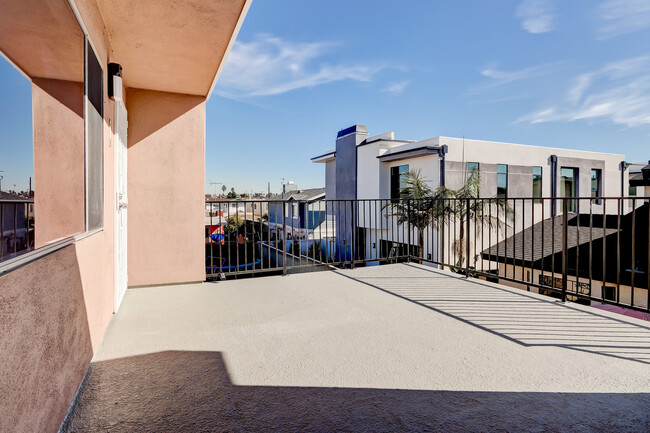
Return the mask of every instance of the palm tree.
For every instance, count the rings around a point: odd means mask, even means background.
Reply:
[[[418,242],[420,263],[423,263],[424,239],[424,233],[425,229],[434,223],[445,211],[445,202],[441,199],[446,198],[448,190],[439,188],[434,191],[426,182],[426,180],[421,174],[419,170],[406,172],[402,176],[407,186],[400,191],[400,200],[386,205],[385,207],[391,207],[394,215],[396,215],[398,225],[407,224],[418,231]]]
[[[463,267],[465,258],[467,255],[467,267],[470,268],[469,253],[467,249],[466,230],[466,223],[474,220],[477,233],[486,225],[490,230],[494,225],[505,225],[510,209],[507,200],[498,198],[487,202],[487,207],[485,199],[480,199],[480,187],[481,177],[479,169],[473,169],[468,173],[466,182],[459,190],[453,190],[441,185],[436,190],[436,195],[452,199],[449,205],[444,207],[442,212],[448,221],[452,218],[459,221],[459,232],[452,249],[456,252],[458,259],[456,266]],[[503,212],[503,220],[498,211],[490,212],[495,207]]]
[[[453,218],[454,222],[459,219],[460,225],[458,238],[454,240],[453,248],[459,259],[456,265],[462,267],[464,263],[464,257],[470,253],[466,251],[465,226],[467,221],[476,221],[477,230],[486,225],[490,227],[501,222],[500,218],[495,218],[489,210],[492,204],[503,210],[506,216],[509,210],[506,200],[499,199],[489,202],[486,209],[485,200],[478,200],[480,188],[480,173],[477,169],[470,172],[465,183],[460,189],[454,190],[441,185],[434,190],[426,182],[420,171],[416,170],[403,174],[403,179],[406,185],[401,192],[399,201],[385,205],[392,208],[398,224],[407,224],[418,231],[419,263],[423,263],[424,230],[430,226],[437,228],[440,222],[447,225]]]

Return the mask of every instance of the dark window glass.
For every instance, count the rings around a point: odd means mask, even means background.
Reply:
[[[406,187],[406,181],[405,176],[409,169],[409,165],[403,165],[401,166],[391,167],[391,177],[390,181],[391,183],[390,192],[392,200],[399,200],[401,195],[402,190]]]
[[[505,164],[497,164],[497,198],[507,198],[508,182],[508,166]]]
[[[630,186],[629,189],[629,196],[636,196],[637,194],[637,187],[635,186]]]
[[[103,71],[95,53],[89,42],[86,42],[86,72],[87,76],[86,87],[86,95],[87,99],[86,108],[86,157],[87,161],[86,174],[86,224],[88,230],[103,228],[103,218],[104,212],[103,201]]]
[[[602,197],[602,176],[601,174],[603,172],[599,169],[591,169],[591,197]],[[595,203],[599,203],[599,200],[595,200]]]
[[[562,167],[561,170],[561,197],[576,197],[578,189],[578,168]],[[567,204],[569,212],[576,212],[576,200],[569,200]]]
[[[541,202],[540,198],[542,197],[542,167],[536,165],[533,169],[533,196],[535,199],[535,203],[539,203]]]

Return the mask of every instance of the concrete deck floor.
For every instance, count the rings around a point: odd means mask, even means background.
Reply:
[[[290,431],[345,431],[650,432],[650,325],[645,322],[570,303],[565,305],[546,297],[477,280],[468,280],[419,265],[404,264],[189,285],[128,290],[120,311],[114,318],[62,431],[69,432]]]

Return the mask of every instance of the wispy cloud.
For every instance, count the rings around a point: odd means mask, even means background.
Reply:
[[[635,127],[645,125],[650,125],[650,56],[644,56],[612,62],[595,71],[581,74],[576,77],[564,96],[558,103],[550,105],[521,117],[517,122],[538,123],[559,121],[596,120],[604,120],[629,127]]]
[[[557,73],[567,62],[560,62],[546,63],[518,69],[507,70],[501,68],[497,62],[491,62],[483,67],[479,72],[484,77],[489,79],[471,88],[468,92],[469,95],[476,95],[494,91],[498,88],[502,91],[500,98],[504,97],[503,93],[503,88],[515,88],[518,86],[525,85],[529,80]]]
[[[268,35],[259,35],[251,42],[236,42],[228,58],[215,90],[218,95],[235,99],[248,97],[277,95],[301,88],[307,88],[343,80],[351,80],[369,83],[381,70],[388,68],[388,64],[380,64],[330,65],[323,62],[322,57],[337,45],[329,42],[320,42],[300,43],[287,41],[281,38]]]
[[[383,91],[381,92],[389,93],[395,95],[403,93],[403,92],[410,82],[406,81],[401,81],[399,82],[394,82],[389,84],[381,90]]]
[[[602,3],[598,7],[600,14],[601,24],[598,30],[600,39],[606,39],[640,30],[650,26],[650,1],[646,0],[607,0]]]
[[[517,8],[516,15],[521,21],[522,28],[527,31],[534,34],[544,33],[553,30],[555,23],[555,8],[552,0],[523,0]]]

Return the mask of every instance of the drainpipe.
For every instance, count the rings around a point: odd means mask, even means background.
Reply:
[[[621,197],[625,197],[625,184],[624,180],[625,172],[629,166],[629,163],[625,161],[621,161],[619,165],[619,168],[621,172]]]
[[[557,155],[550,155],[551,169],[551,196],[553,199],[551,202],[551,213],[553,217],[556,216],[557,211],[556,210],[556,200],[554,200],[557,196]]]
[[[448,151],[448,147],[447,145],[443,145],[439,151],[440,161],[440,180],[439,182],[441,186],[445,186],[445,156]]]

